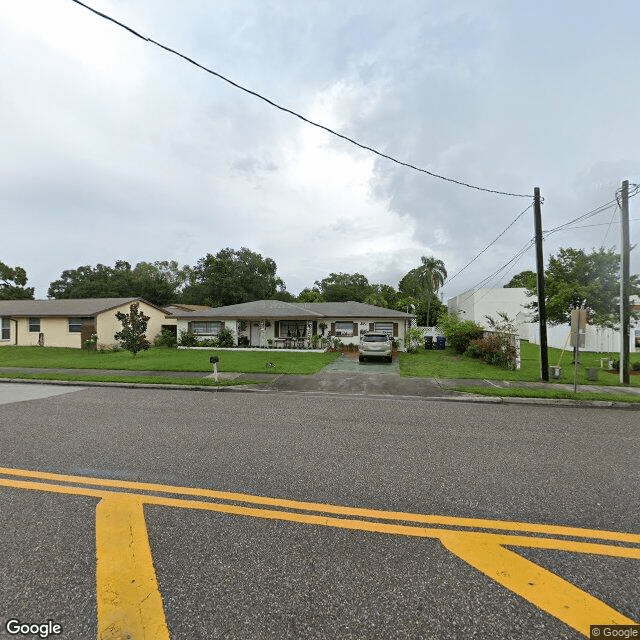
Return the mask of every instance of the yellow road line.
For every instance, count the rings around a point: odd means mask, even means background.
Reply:
[[[389,520],[400,520],[435,525],[491,529],[507,531],[599,539],[640,544],[640,534],[579,528],[575,527],[471,518],[419,514],[404,512],[380,510],[266,497],[249,494],[219,491],[206,489],[98,478],[5,468],[0,467],[0,474],[29,478],[49,480],[66,483],[77,483],[94,486],[157,492],[256,504],[341,515]],[[5,481],[0,477],[0,485]]]
[[[144,518],[143,504],[208,511],[226,514],[377,533],[435,539],[464,561],[538,607],[588,636],[589,624],[634,624],[631,620],[577,587],[505,547],[541,548],[588,554],[640,559],[640,546],[622,546],[582,540],[569,540],[567,536],[640,545],[640,535],[558,526],[415,514],[338,506],[200,489],[0,468],[0,473],[26,479],[0,478],[0,484],[12,488],[78,495],[100,499],[96,512],[96,535],[98,558],[99,640],[117,640],[116,629],[132,629],[131,638],[168,638],[161,597],[157,586]],[[489,529],[483,532],[409,525],[408,522]],[[294,511],[209,501],[213,498],[258,505],[298,509]],[[36,480],[52,480],[68,484],[56,484]],[[531,535],[540,533],[561,538]],[[355,519],[335,515],[374,519]],[[138,492],[125,492],[121,489],[130,489]]]
[[[442,540],[443,545],[461,559],[489,577],[588,637],[590,633],[590,625],[601,624],[621,625],[636,623],[606,604],[544,568],[488,539],[482,534],[468,533],[464,535],[443,535]]]
[[[139,640],[169,640],[163,605],[156,578],[146,527],[142,502],[135,496],[122,494],[100,500],[96,508],[96,551],[97,561],[96,570],[98,625],[98,640],[122,640],[128,638]]]

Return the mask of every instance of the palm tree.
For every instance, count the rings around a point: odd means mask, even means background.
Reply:
[[[427,321],[430,327],[431,320],[430,315],[430,309],[432,296],[436,293],[444,283],[447,277],[447,272],[443,261],[434,257],[421,256],[422,265],[417,268],[417,278],[428,298]]]

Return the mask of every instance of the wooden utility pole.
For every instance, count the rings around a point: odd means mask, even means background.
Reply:
[[[537,288],[540,342],[540,347],[541,379],[547,383],[549,380],[548,350],[547,339],[547,321],[545,296],[544,266],[542,240],[541,201],[539,187],[535,187],[534,192],[534,211],[535,233],[537,276]]]
[[[630,257],[629,228],[629,183],[626,179],[622,182],[621,195],[621,233],[620,298],[620,365],[619,374],[621,383],[626,385],[630,384],[629,373],[630,315],[629,285],[630,273],[629,261]]]

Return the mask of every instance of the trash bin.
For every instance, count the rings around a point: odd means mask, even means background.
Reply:
[[[433,336],[425,336],[425,342],[424,347],[427,351],[433,349]]]
[[[439,349],[445,349],[445,336],[437,336],[436,339],[436,348]]]
[[[587,368],[586,371],[586,379],[590,381],[597,381],[598,379],[598,372],[599,372],[598,368]]]

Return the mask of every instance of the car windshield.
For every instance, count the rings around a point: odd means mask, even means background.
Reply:
[[[384,335],[367,335],[363,337],[363,341],[370,342],[385,342],[389,340],[388,336]]]

